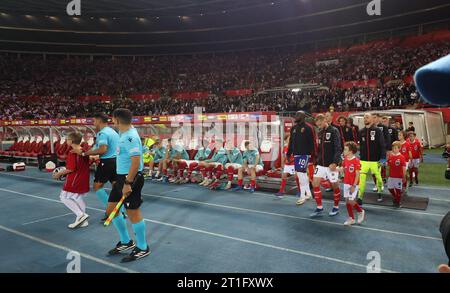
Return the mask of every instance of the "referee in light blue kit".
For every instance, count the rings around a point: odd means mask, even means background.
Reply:
[[[121,240],[117,243],[116,247],[109,251],[108,255],[117,255],[124,251],[132,249],[131,253],[123,258],[121,262],[131,262],[151,254],[146,239],[146,227],[141,212],[140,207],[143,202],[141,192],[144,184],[143,169],[143,155],[141,139],[137,131],[132,125],[132,113],[127,109],[118,108],[113,113],[113,122],[119,131],[119,142],[117,156],[117,174],[116,183],[113,187],[108,200],[107,212],[108,216],[113,210],[123,195],[126,196],[124,203],[129,218],[132,224],[132,228],[136,237],[136,242],[130,238],[125,220],[122,214],[115,217],[112,222],[117,230]]]
[[[100,159],[100,163],[96,169],[94,179],[94,190],[98,199],[99,199],[106,208],[108,201],[109,194],[104,190],[104,184],[109,181],[114,186],[116,179],[116,156],[119,139],[119,135],[115,130],[108,126],[108,116],[103,113],[97,113],[93,116],[94,120],[94,126],[97,132],[96,137],[95,145],[91,150],[84,152],[81,150],[71,150],[79,155],[86,156],[92,156],[99,155]],[[120,210],[124,213],[124,208]],[[106,217],[101,220],[106,221]]]

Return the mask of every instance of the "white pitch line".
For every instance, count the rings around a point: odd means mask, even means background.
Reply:
[[[342,223],[333,222],[322,220],[308,218],[290,215],[271,212],[257,210],[224,205],[203,202],[185,199],[174,197],[169,197],[157,195],[152,195],[141,193],[146,196],[178,201],[187,202],[196,204],[200,205],[204,205],[216,207],[225,209],[229,209],[242,211],[275,216],[295,219],[327,224],[334,225],[341,227],[343,226]],[[381,229],[362,226],[355,225],[354,228],[360,229],[380,232],[399,235],[415,237],[419,238],[437,240],[441,241],[443,239],[439,238],[430,236],[426,236],[408,233],[394,231]]]
[[[172,227],[193,232],[195,232],[212,236],[236,241],[273,249],[297,254],[321,259],[339,263],[358,267],[366,269],[367,265],[325,256],[294,249],[287,248],[250,240],[207,231],[184,226],[143,218],[147,222]],[[4,227],[0,225],[0,229],[3,229],[15,234],[34,240],[50,246],[66,250],[67,251],[74,251],[74,250],[49,242],[21,232]],[[58,203],[62,204],[61,202],[56,200],[25,193],[18,192],[6,189],[0,188],[0,191],[3,191],[11,193]],[[91,256],[79,253],[84,257],[97,260],[105,263],[106,264],[113,265],[123,270],[127,269]],[[105,211],[97,208],[87,207],[87,209],[98,211],[103,213]],[[381,269],[382,272],[391,273],[397,273],[396,271]],[[129,270],[129,272],[135,272],[130,270]]]
[[[66,214],[50,217],[44,218],[29,222],[24,223],[21,225],[27,225],[41,222],[54,219],[62,217],[69,215],[71,215],[74,213],[66,213]]]
[[[398,213],[404,213],[424,215],[438,217],[442,218],[445,214],[441,214],[425,212],[409,210],[401,209],[396,209],[380,206],[368,204],[366,206],[370,207],[370,208],[388,211]],[[36,180],[47,181],[54,183],[60,183],[60,182],[50,179],[33,177],[24,175],[10,174],[0,173],[0,175],[5,175],[9,176],[18,177],[28,178]],[[256,192],[252,194],[246,194],[249,195],[261,195],[267,197],[275,198],[275,196],[274,195],[258,192]],[[324,202],[332,202],[332,200],[323,199]],[[287,200],[291,199],[291,197],[287,196],[286,195]],[[341,202],[340,205],[344,207],[344,203]],[[106,190],[112,190],[109,188],[103,188]],[[296,199],[292,197],[292,198],[293,203]],[[429,198],[434,200],[438,200],[440,199]],[[184,188],[182,189],[187,188],[189,187],[183,187]]]
[[[331,225],[342,226],[341,223],[332,222],[323,220],[308,218],[310,217],[302,217],[284,214],[270,212],[257,210],[224,205],[208,203],[205,202],[189,200],[176,197],[167,197],[159,195],[155,195],[142,193],[144,195],[151,197],[158,197],[158,198],[175,200],[193,203],[201,205],[212,206],[219,207],[220,208],[237,210],[256,213],[275,216],[289,218]],[[407,236],[424,239],[436,240],[441,241],[442,239],[438,237],[428,236],[409,233],[395,231],[382,229],[378,228],[373,228],[365,226],[355,225],[354,227],[357,229],[372,231],[391,234],[398,235]],[[405,211],[407,212],[440,217],[444,217],[444,215],[430,213],[410,211]],[[397,210],[390,209],[373,206],[370,206],[370,208],[374,208],[391,211],[390,210],[397,212]],[[259,193],[265,196],[271,196],[265,194]],[[109,188],[105,188],[106,190],[110,190]],[[55,180],[50,180],[53,182]]]
[[[5,231],[42,244],[51,247],[65,251],[70,252],[77,250],[71,249],[71,248],[54,243],[25,233],[0,225],[0,229]],[[111,267],[124,272],[131,273],[138,273],[138,272],[109,262],[85,253],[77,251],[81,256],[85,258],[93,261],[100,264]]]
[[[397,209],[381,206],[369,204],[365,204],[366,207],[370,207],[370,209],[376,209],[394,212],[397,213],[404,213],[415,214],[432,216],[439,217],[441,218],[445,216],[444,214],[439,214],[435,213],[425,212],[411,210],[401,209]],[[270,197],[277,200],[282,200],[286,199],[291,201],[294,202],[297,200],[294,196],[290,195],[286,195],[284,199],[279,199],[275,198],[275,195],[272,195],[259,192],[254,192],[255,195],[261,195],[266,197]],[[333,200],[323,199],[321,200],[324,202],[333,202]],[[344,206],[345,208],[345,204],[344,202],[340,202],[339,206]],[[433,198],[428,198],[431,199]]]

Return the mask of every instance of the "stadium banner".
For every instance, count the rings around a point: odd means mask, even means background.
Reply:
[[[109,96],[81,96],[77,98],[77,99],[84,102],[97,101],[108,102],[112,100],[113,99]]]
[[[377,79],[372,79],[368,80],[362,80],[346,81],[342,81],[338,83],[338,86],[343,89],[350,89],[354,87],[377,87],[379,82]]]
[[[325,66],[334,65],[338,65],[339,63],[339,59],[332,59],[328,60],[324,60],[318,61],[316,62],[316,66],[320,66],[324,65]]]
[[[254,92],[253,91],[252,89],[236,89],[234,90],[227,90],[224,92],[226,96],[232,97],[239,96],[245,96],[250,95]]]
[[[134,100],[157,100],[161,97],[159,93],[145,93],[141,94],[137,94],[131,95],[129,97]]]
[[[242,112],[238,113],[212,113],[197,115],[192,114],[155,116],[134,116],[132,123],[137,125],[144,124],[169,124],[172,122],[192,123],[204,121],[215,122],[221,121],[234,122],[244,122],[265,120],[266,122],[272,121],[272,117],[277,116],[276,112]],[[0,126],[60,126],[83,125],[93,125],[93,118],[79,118],[74,117],[70,118],[50,119],[10,120],[0,120]]]
[[[181,99],[186,99],[188,100],[193,99],[206,98],[210,96],[210,93],[208,92],[181,92],[177,93],[174,93],[173,96],[174,98]]]

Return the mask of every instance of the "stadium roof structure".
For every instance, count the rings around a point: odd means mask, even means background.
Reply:
[[[379,0],[381,4],[381,16],[369,16],[366,11],[368,0],[178,0],[79,0],[81,4],[81,17],[67,16],[66,7],[71,0],[1,0],[0,5],[0,51],[20,51],[128,55],[185,54],[206,52],[230,51],[285,46],[317,46],[318,42],[354,42],[364,40],[369,35],[377,36],[392,35],[393,30],[401,29],[400,34],[417,33],[418,25],[423,24],[427,27],[433,24],[444,24],[448,27],[450,11],[450,2],[446,0]]]

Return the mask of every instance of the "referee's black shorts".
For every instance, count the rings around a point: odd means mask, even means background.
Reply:
[[[113,158],[109,159],[101,159],[99,164],[96,169],[94,178],[94,182],[96,183],[100,183],[115,182],[117,174],[116,173],[116,158]]]
[[[141,192],[144,184],[144,178],[142,173],[138,172],[135,178],[131,187],[132,191],[130,195],[125,199],[124,204],[125,208],[132,210],[138,209],[141,205],[143,201]],[[122,190],[126,179],[126,175],[117,175],[117,179],[115,183],[109,196],[108,202],[119,202],[122,196]]]

